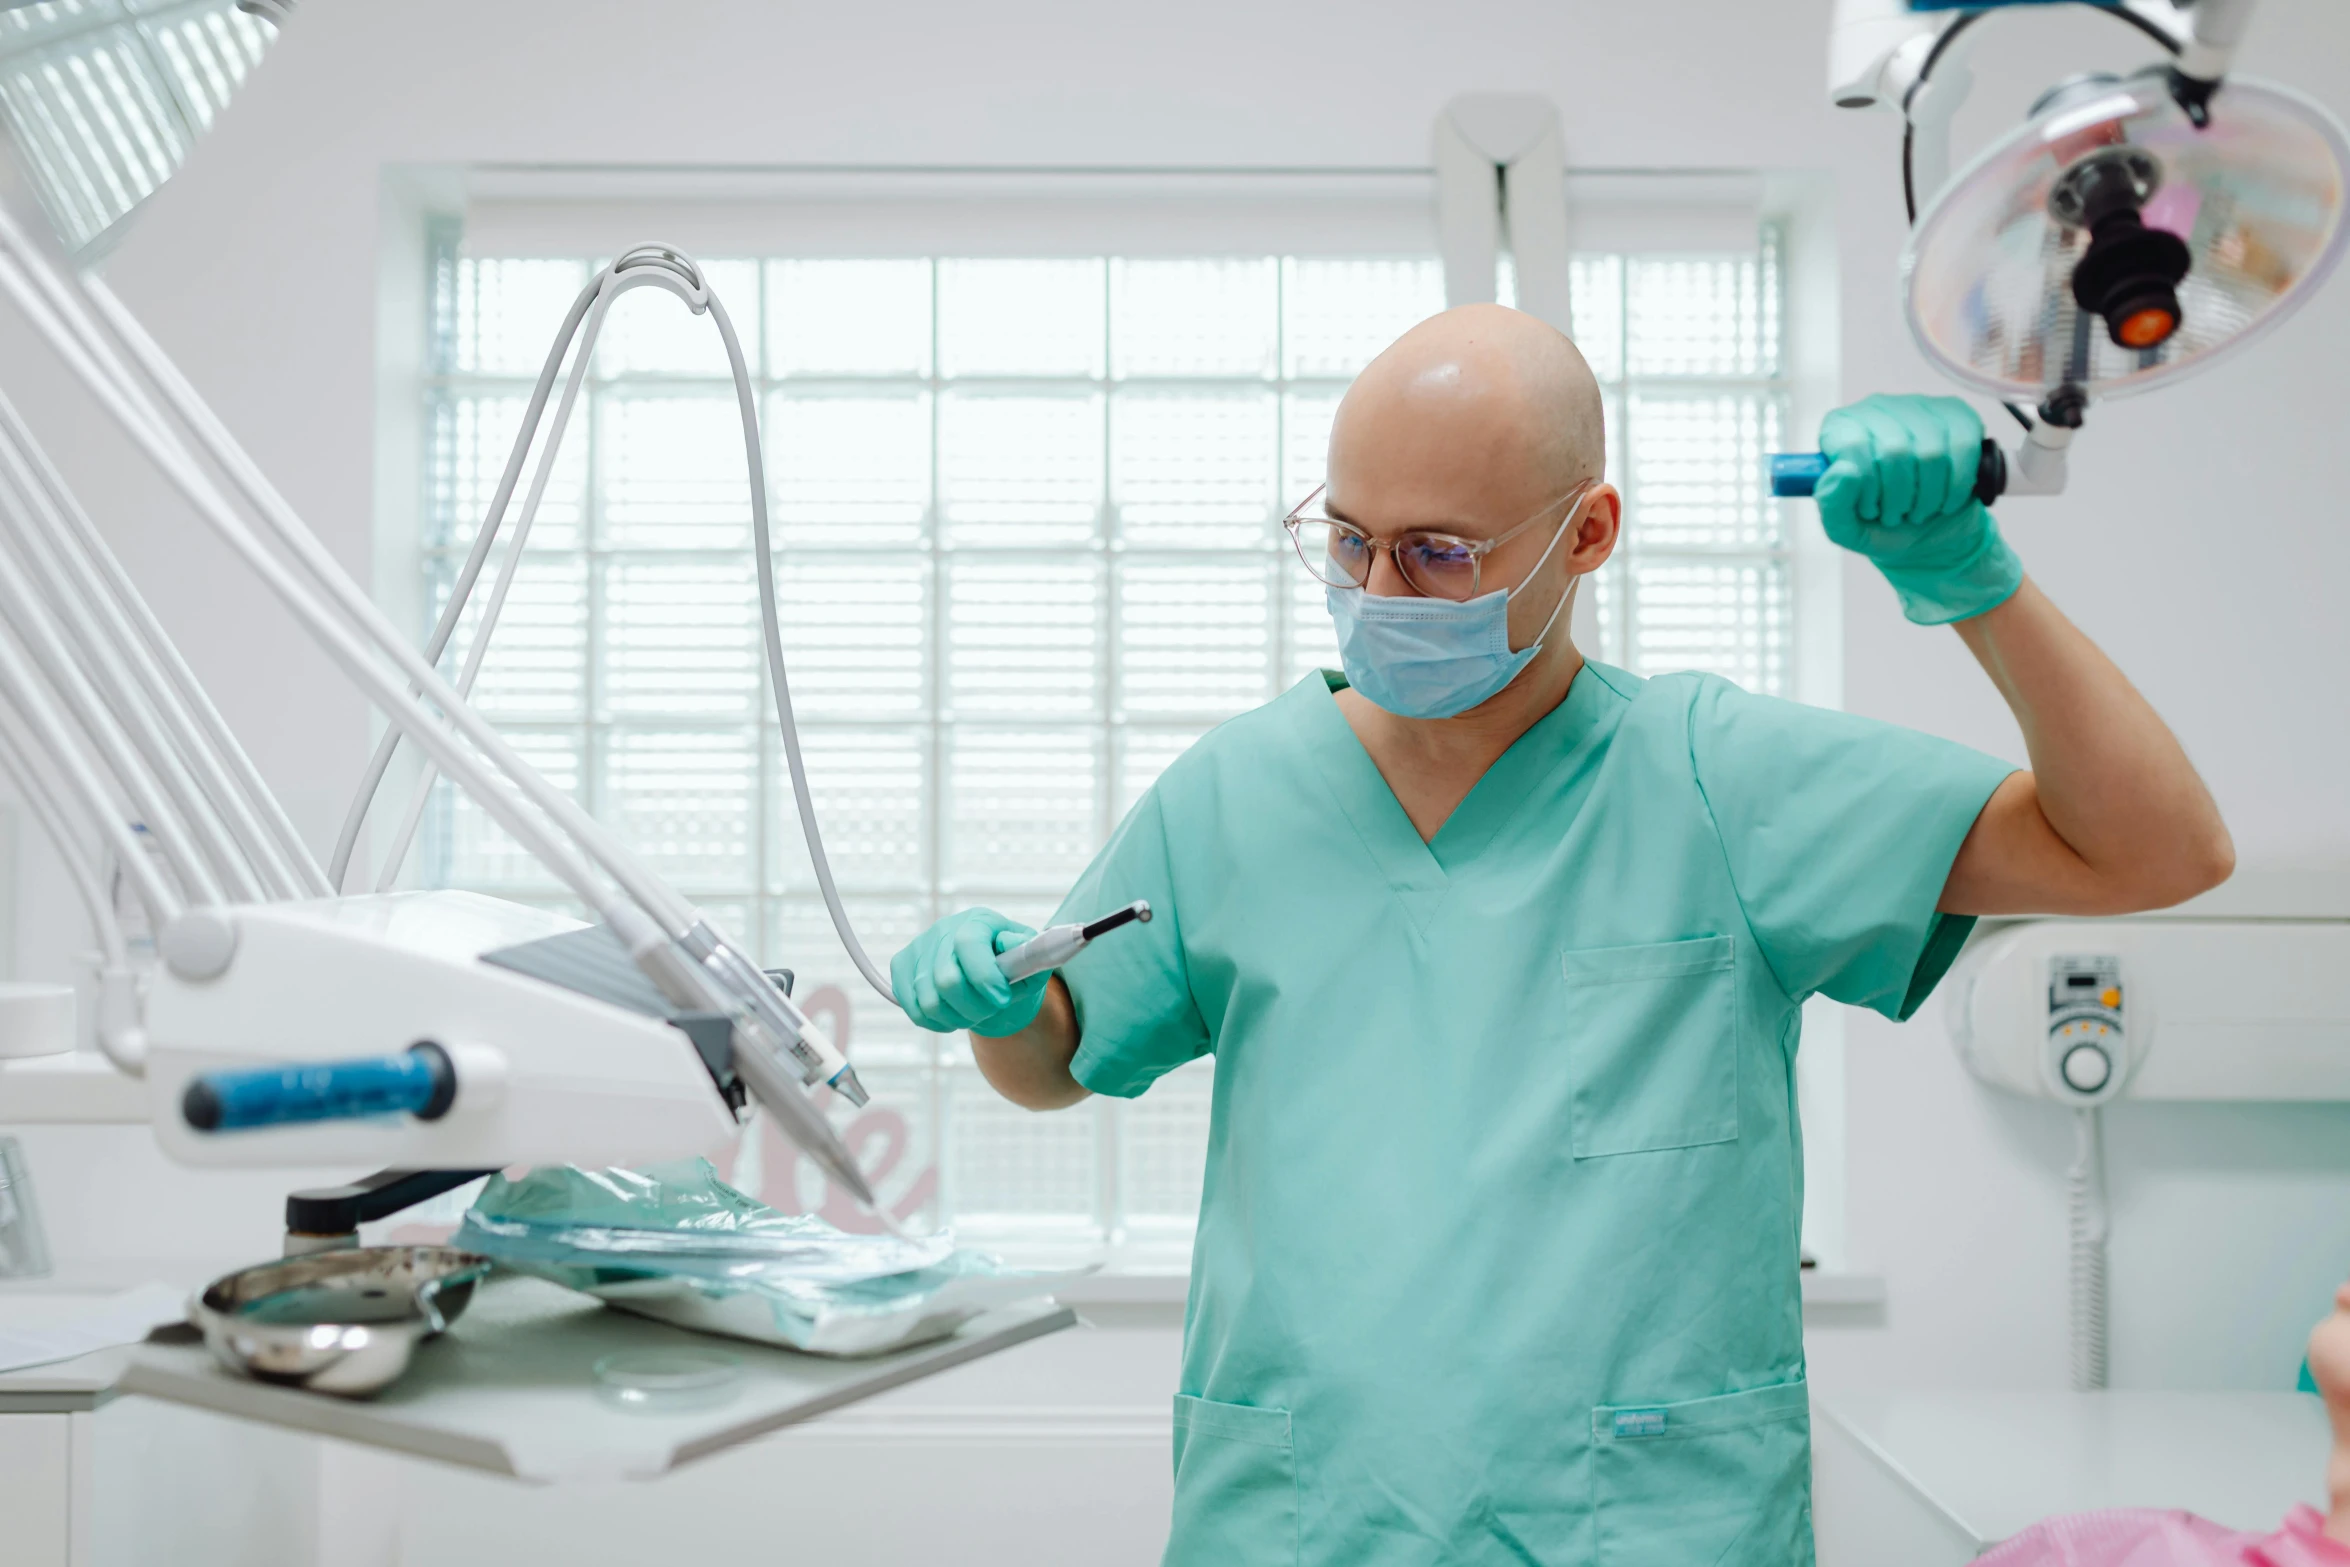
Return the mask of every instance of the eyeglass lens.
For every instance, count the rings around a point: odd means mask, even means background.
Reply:
[[[1398,569],[1414,590],[1429,597],[1462,600],[1473,595],[1479,573],[1475,554],[1461,542],[1429,534],[1408,533],[1396,540],[1393,551]],[[1318,579],[1337,587],[1360,586],[1368,581],[1375,549],[1363,535],[1323,519],[1299,518],[1294,532],[1302,562]]]

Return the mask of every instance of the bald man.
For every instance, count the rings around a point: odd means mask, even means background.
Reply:
[[[1811,1560],[1798,1255],[1802,1171],[1792,1075],[1802,1001],[1816,992],[1904,1019],[1925,999],[1978,914],[2111,913],[2177,902],[2225,878],[2233,851],[2210,797],[2149,705],[2028,581],[1971,492],[1981,425],[1954,399],[1875,399],[1829,417],[1820,508],[1831,537],[1880,565],[1913,621],[1955,625],[2022,724],[2031,772],[1911,731],[1747,693],[1711,675],[1636,676],[1583,659],[1568,634],[1574,593],[1616,548],[1622,504],[1602,472],[1602,401],[1573,344],[1528,315],[1476,305],[1433,317],[1381,354],[1346,394],[1331,435],[1327,488],[1287,519],[1307,566],[1324,582],[1344,661],[1202,738],[1139,801],[1056,916],[1084,919],[1141,896],[1158,913],[1045,977],[1009,984],[993,958],[1029,932],[984,909],[944,919],[893,962],[895,992],[925,1027],[970,1029],[980,1069],[1007,1098],[1038,1110],[1142,1091],[1172,1067],[1215,1054],[1213,1111],[1176,1416],[1172,1564],[1781,1564]]]

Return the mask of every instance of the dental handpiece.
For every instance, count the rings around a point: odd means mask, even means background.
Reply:
[[[1069,923],[1051,926],[999,956],[996,960],[1006,979],[1014,983],[1066,963],[1100,935],[1133,922],[1147,922],[1153,917],[1148,901],[1140,900],[1088,923]]]

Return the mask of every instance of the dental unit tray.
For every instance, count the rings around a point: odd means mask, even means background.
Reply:
[[[402,1377],[372,1398],[351,1399],[258,1381],[222,1367],[191,1329],[162,1330],[172,1341],[151,1340],[129,1350],[117,1392],[150,1396],[239,1418],[534,1482],[653,1479],[691,1461],[1070,1326],[1078,1320],[1070,1308],[1047,1299],[981,1315],[948,1339],[861,1360],[828,1358],[709,1336],[623,1313],[551,1283],[499,1273],[476,1288],[464,1318],[415,1356]],[[736,1394],[715,1408],[643,1411],[618,1408],[600,1392],[594,1367],[607,1356],[650,1351],[720,1349],[740,1360]]]

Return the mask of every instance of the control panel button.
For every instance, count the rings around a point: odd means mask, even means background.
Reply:
[[[2110,1057],[2097,1045],[2081,1044],[2069,1049],[2061,1059],[2060,1070],[2065,1083],[2079,1093],[2089,1094],[2101,1090],[2110,1080],[2112,1068]]]

